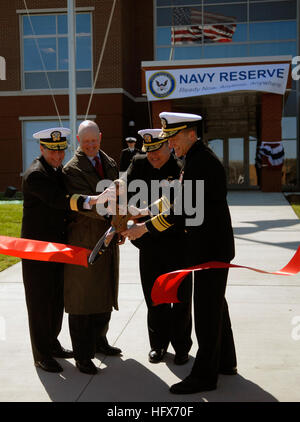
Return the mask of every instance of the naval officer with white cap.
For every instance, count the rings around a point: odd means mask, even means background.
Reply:
[[[83,204],[90,199],[85,195],[69,195],[64,186],[62,175],[62,164],[67,146],[67,137],[70,133],[69,128],[56,127],[37,132],[33,135],[34,139],[39,139],[41,155],[34,160],[23,176],[22,188],[24,197],[21,236],[23,238],[62,243],[66,241],[66,234],[67,214],[68,210],[83,211],[87,206]],[[45,262],[22,259],[22,267],[33,357],[36,366],[48,372],[61,372],[64,368],[53,358],[73,358],[73,353],[63,348],[57,338],[61,329],[64,305],[63,294],[63,264],[54,262]]]
[[[188,354],[192,344],[191,335],[192,320],[191,313],[191,278],[187,277],[182,286],[182,302],[174,304],[162,304],[154,307],[151,298],[151,291],[155,280],[160,274],[178,269],[183,265],[181,251],[175,246],[183,237],[183,229],[175,227],[160,236],[146,234],[133,244],[139,248],[139,266],[141,282],[146,303],[148,309],[147,322],[149,340],[151,349],[148,355],[149,362],[154,363],[161,362],[167,351],[169,344],[172,344],[175,353],[174,362],[177,366],[185,364],[189,358]],[[171,153],[167,139],[159,139],[161,129],[144,129],[137,132],[143,139],[143,150],[146,154],[135,156],[126,173],[128,186],[133,180],[141,180],[146,183],[148,190],[147,201],[144,206],[150,204],[154,199],[151,188],[156,181],[161,183],[178,179],[182,165],[182,162]],[[128,191],[128,197],[134,195]],[[159,196],[155,199],[159,200]]]
[[[234,256],[234,241],[230,215],[226,198],[227,192],[225,171],[223,165],[215,155],[198,137],[202,117],[198,115],[183,113],[162,112],[160,115],[162,126],[161,138],[168,140],[170,146],[174,151],[177,157],[185,157],[185,163],[181,175],[183,190],[185,181],[192,181],[192,198],[196,199],[195,181],[204,180],[204,218],[202,224],[192,225],[187,225],[187,215],[176,215],[172,211],[166,214],[162,213],[143,223],[138,224],[122,233],[130,239],[136,239],[147,232],[159,234],[165,232],[174,225],[185,224],[185,241],[178,245],[185,258],[185,267],[189,267],[209,261],[221,261],[230,262]],[[228,273],[228,269],[212,269],[204,271],[194,271],[194,314],[195,330],[198,342],[198,351],[190,375],[180,382],[171,386],[170,391],[176,394],[187,394],[209,390],[213,390],[217,387],[218,373],[233,375],[237,373],[235,348],[227,304],[224,297]]]
[[[120,164],[119,168],[120,172],[122,172],[126,171],[135,155],[141,153],[141,152],[136,146],[137,139],[134,137],[127,137],[125,140],[128,146],[127,148],[122,150],[121,152],[120,159]]]

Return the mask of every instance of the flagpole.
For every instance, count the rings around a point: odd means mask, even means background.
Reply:
[[[174,46],[174,40],[172,36],[172,45],[169,58],[169,61],[173,60]],[[173,27],[172,29],[172,34],[173,32]]]
[[[68,41],[69,73],[69,117],[71,133],[72,140],[71,144],[71,148],[74,155],[76,149],[76,144],[77,122],[77,114],[76,91],[76,59],[75,50],[76,46],[75,29],[75,0],[68,0]]]
[[[300,154],[300,121],[299,117],[300,109],[300,80],[299,80],[297,81],[296,82],[296,116],[298,116],[297,121],[297,146],[296,144],[297,151],[298,163],[296,171],[297,186],[298,185],[299,187],[300,183],[300,162],[299,158]],[[298,34],[297,41],[297,51],[299,57],[300,55],[300,41],[299,36]],[[297,20],[299,23],[300,16],[300,5],[298,1],[297,8]],[[298,32],[299,30],[299,24],[298,25]]]
[[[174,48],[174,7],[172,10],[172,21],[171,38],[171,42],[172,44],[170,52],[169,60],[170,62],[173,58]],[[172,4],[173,6],[173,2],[172,0]]]

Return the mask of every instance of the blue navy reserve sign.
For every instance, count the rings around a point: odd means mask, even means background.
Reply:
[[[264,63],[253,65],[235,65],[219,67],[212,67],[172,69],[172,74],[165,70],[155,71],[146,71],[146,78],[147,96],[149,101],[154,101],[168,98],[168,99],[189,97],[236,91],[251,91],[268,92],[283,95],[285,91],[290,70],[290,63]]]
[[[176,86],[176,82],[175,79],[171,73],[164,71],[160,71],[155,73],[149,78],[148,86],[149,90],[153,96],[159,99],[165,98],[172,94]]]

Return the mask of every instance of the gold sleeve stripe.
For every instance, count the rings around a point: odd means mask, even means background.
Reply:
[[[151,223],[153,224],[154,228],[160,232],[164,231],[165,229],[166,231],[166,227],[161,224],[158,217],[160,216],[156,216],[151,219]]]
[[[70,199],[70,206],[71,210],[76,211],[78,211],[77,202],[77,201],[80,196],[79,194],[73,194]]]
[[[172,225],[170,224],[166,221],[166,220],[163,215],[158,215],[158,218],[160,222],[164,227],[165,225],[165,228],[168,228]]]

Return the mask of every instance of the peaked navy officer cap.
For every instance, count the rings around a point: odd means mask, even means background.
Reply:
[[[128,137],[124,140],[126,140],[126,142],[135,142],[138,140],[134,137]]]
[[[143,144],[142,151],[145,152],[149,152],[157,150],[161,147],[163,143],[167,141],[167,139],[162,139],[158,136],[161,134],[161,129],[145,129],[138,131],[139,132],[137,133],[143,137]]]
[[[203,118],[199,115],[184,113],[167,112],[163,112],[159,114],[162,125],[162,131],[159,138],[168,138],[174,136],[182,130],[188,128],[198,126],[202,119]]]
[[[67,128],[61,127],[57,127],[55,128],[46,129],[35,133],[34,132],[33,136],[35,139],[39,139],[42,146],[50,150],[63,150],[67,149],[68,146],[66,138],[71,132],[71,130]]]

